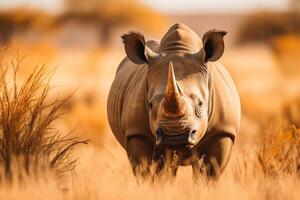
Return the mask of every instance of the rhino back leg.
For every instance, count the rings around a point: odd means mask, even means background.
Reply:
[[[227,134],[218,134],[214,136],[199,150],[198,158],[200,159],[203,158],[202,163],[196,162],[193,165],[193,173],[195,181],[201,176],[198,175],[202,174],[206,175],[208,179],[218,179],[227,165],[228,162],[231,155],[233,143],[232,138]]]
[[[147,137],[138,135],[139,136],[133,136],[129,138],[128,137],[127,145],[126,149],[128,157],[130,161],[134,175],[138,177],[145,178],[150,175],[150,167],[152,160],[152,156],[154,148],[152,141],[150,141]]]

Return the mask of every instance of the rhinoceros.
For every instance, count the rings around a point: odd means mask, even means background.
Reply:
[[[156,169],[153,174],[160,173],[166,168],[174,177],[179,166],[192,165],[194,179],[201,176],[198,175],[205,173],[208,178],[217,179],[221,175],[229,160],[240,123],[240,102],[238,92],[230,75],[223,65],[218,61],[224,52],[224,41],[225,31],[215,30],[208,30],[201,39],[197,34],[184,24],[178,23],[170,28],[162,38],[160,42],[153,40],[146,41],[143,35],[138,32],[130,32],[121,36],[125,47],[126,57],[121,62],[117,69],[116,74],[109,93],[107,106],[108,120],[113,133],[117,140],[126,151],[135,176],[144,177],[150,174],[154,170],[149,170],[155,163]]]

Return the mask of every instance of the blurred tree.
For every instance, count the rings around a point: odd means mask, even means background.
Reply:
[[[0,45],[3,45],[9,43],[15,34],[24,34],[26,31],[34,29],[34,28],[39,29],[45,29],[49,28],[52,24],[52,17],[48,14],[43,12],[43,11],[25,8],[15,8],[17,9],[9,10],[4,10],[0,11]]]
[[[91,23],[97,28],[99,35],[99,39],[101,43],[105,45],[109,44],[113,30],[117,27],[122,25],[129,24],[134,24],[144,26],[143,28],[154,31],[157,30],[157,27],[162,25],[163,21],[161,15],[160,15],[147,7],[142,5],[136,0],[83,0],[65,0],[65,10],[63,14],[59,17],[58,22],[63,23],[73,20],[83,23]]]
[[[14,28],[12,24],[12,20],[6,16],[1,13],[0,16],[0,46],[5,45],[11,40],[13,36]]]
[[[272,11],[266,12],[262,12],[252,13],[247,16],[240,28],[237,40],[238,43],[257,42],[264,42],[273,45],[274,38],[281,37],[287,35],[300,35],[300,0],[289,0],[289,7],[287,11],[277,12]]]
[[[0,10],[0,45],[9,43],[14,36],[18,34],[23,36],[28,31],[37,31],[50,29],[56,26],[63,26],[70,21],[78,23],[83,23],[91,25],[95,27],[99,36],[99,44],[105,45],[110,43],[113,31],[120,26],[131,24],[139,26],[146,31],[155,32],[161,29],[161,26],[165,23],[161,15],[149,8],[141,4],[136,0],[64,0],[65,6],[63,12],[56,16],[48,14],[41,10],[25,8],[17,8],[10,10]]]
[[[251,42],[263,42],[267,44],[272,44],[274,39],[275,38],[290,34],[300,35],[300,17],[299,12],[287,11],[289,12],[267,12],[253,13],[247,16],[240,27],[237,39],[237,42],[241,44]]]
[[[108,2],[105,0],[84,0],[86,1],[78,0],[65,0],[65,5],[67,10],[71,12],[81,13],[85,13],[94,12],[92,11],[103,9],[103,5],[100,4],[105,4]]]
[[[300,0],[289,0],[290,9],[295,12],[300,12]]]

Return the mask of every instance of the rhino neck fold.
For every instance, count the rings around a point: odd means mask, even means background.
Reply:
[[[207,131],[209,132],[212,127],[214,122],[213,117],[214,117],[213,115],[215,107],[214,96],[214,90],[213,75],[211,71],[211,70],[208,69],[208,85],[209,91],[208,108],[208,122]]]

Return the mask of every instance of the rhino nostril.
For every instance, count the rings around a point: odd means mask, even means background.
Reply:
[[[196,130],[192,130],[189,135],[188,139],[188,143],[192,145],[195,145],[196,141],[195,140]]]
[[[194,140],[195,139],[196,131],[197,130],[192,130],[194,131],[191,131],[189,138],[190,136],[190,139]]]

